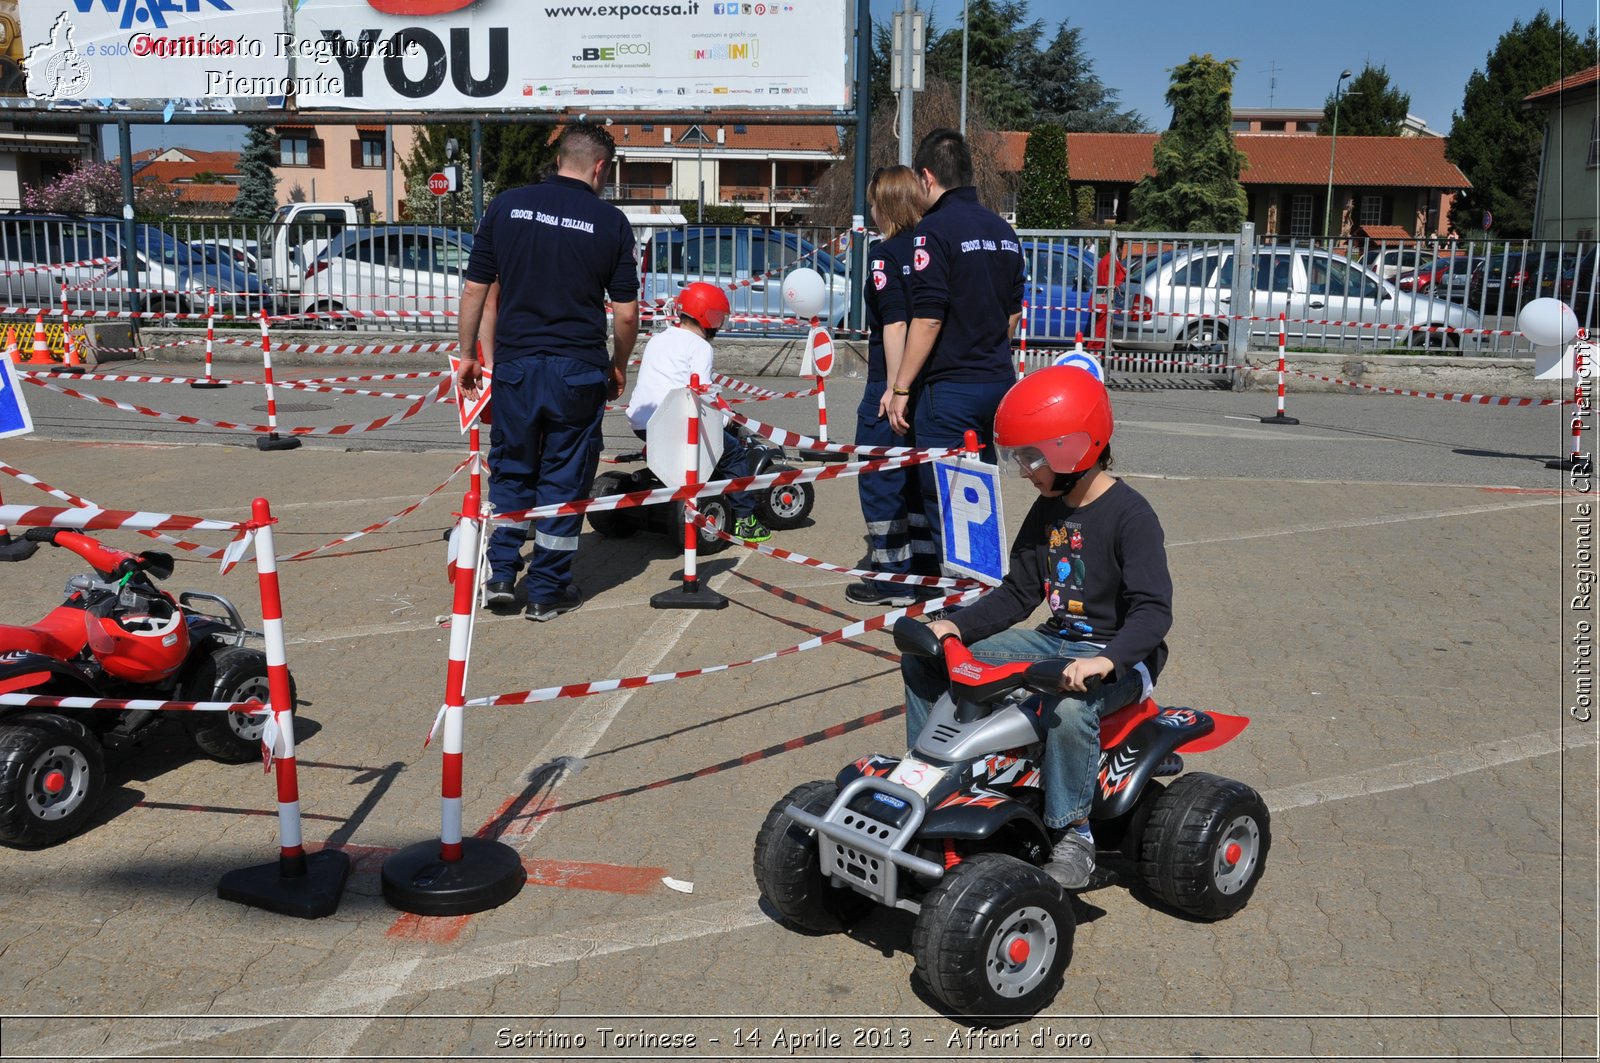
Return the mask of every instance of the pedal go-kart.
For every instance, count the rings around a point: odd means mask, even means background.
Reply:
[[[879,904],[916,912],[912,946],[918,972],[933,995],[955,1013],[973,1017],[1028,1017],[1049,1003],[1063,983],[1076,925],[1069,897],[1041,868],[1051,848],[1043,821],[1039,763],[1043,737],[1035,694],[1056,691],[1065,660],[984,666],[953,636],[940,642],[922,622],[902,617],[892,630],[902,653],[944,657],[952,689],[934,707],[913,749],[902,758],[872,754],[843,769],[835,780],[804,783],[773,806],[760,830],[754,850],[754,872],[762,895],[788,922],[812,932],[838,932]],[[1098,849],[1121,853],[1153,896],[1187,915],[1206,920],[1226,919],[1246,904],[1260,879],[1270,845],[1270,813],[1255,789],[1211,774],[1182,772],[1181,755],[1220,747],[1244,729],[1249,719],[1183,708],[1161,708],[1147,698],[1101,720],[1102,751],[1091,819]],[[1164,786],[1155,776],[1179,775]]]
[[[648,506],[590,512],[587,517],[591,527],[605,538],[627,538],[644,529],[681,539],[683,534],[683,505],[679,501]],[[809,483],[774,485],[759,493],[756,514],[769,529],[777,531],[798,528],[810,514],[815,502],[815,487]],[[726,496],[700,498],[695,503],[707,526],[698,527],[697,553],[714,554],[730,545],[709,529],[732,530],[733,520]],[[594,479],[593,497],[658,489],[664,485],[647,466],[630,471],[608,471]],[[755,475],[792,471],[795,467],[787,463],[784,448],[746,438]],[[618,461],[644,461],[643,452],[619,455]]]
[[[0,624],[0,691],[66,697],[244,702],[269,700],[266,655],[244,643],[262,634],[247,629],[235,605],[219,595],[185,590],[176,601],[153,582],[173,574],[173,557],[155,550],[129,554],[76,531],[33,527],[24,541],[52,544],[75,553],[95,570],[67,580],[65,602],[32,626]],[[37,710],[0,706],[0,844],[35,847],[58,843],[80,830],[94,813],[107,788],[103,751],[133,744],[160,721],[161,713],[149,710]],[[258,758],[265,717],[237,712],[183,712],[179,715],[192,741],[203,753],[221,762],[240,763]]]

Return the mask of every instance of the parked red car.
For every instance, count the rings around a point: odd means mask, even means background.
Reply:
[[[1401,274],[1396,280],[1397,286],[1403,291],[1432,294],[1437,297],[1464,301],[1473,264],[1472,260],[1465,255],[1436,258],[1418,270]]]

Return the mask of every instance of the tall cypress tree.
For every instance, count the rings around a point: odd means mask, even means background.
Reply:
[[[1318,135],[1331,135],[1333,131],[1336,105],[1338,112],[1338,131],[1341,135],[1358,136],[1401,136],[1410,105],[1410,96],[1392,87],[1385,67],[1373,67],[1369,62],[1338,95],[1337,105],[1333,92],[1326,98],[1323,117],[1317,129]]]
[[[1068,167],[1068,154],[1065,131],[1058,125],[1045,125],[1035,129],[1028,135],[1021,174],[1017,208],[1017,223],[1019,228],[1038,229],[1069,229],[1075,222],[1074,200],[1070,186]]]
[[[1191,56],[1188,62],[1174,68],[1166,100],[1173,109],[1172,126],[1158,138],[1153,150],[1154,176],[1143,179],[1133,189],[1130,200],[1134,216],[1146,227],[1189,232],[1235,232],[1244,224],[1248,200],[1239,179],[1245,160],[1231,134],[1231,84],[1239,60],[1218,60],[1207,54]]]
[[[278,161],[278,138],[273,128],[262,125],[252,125],[248,131],[239,162],[240,182],[232,213],[235,218],[256,220],[270,218],[277,209],[277,176],[274,168]]]

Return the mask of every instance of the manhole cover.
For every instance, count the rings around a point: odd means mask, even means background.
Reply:
[[[331,405],[318,403],[278,402],[277,407],[278,413],[306,413],[324,411],[332,409]],[[259,405],[251,408],[256,412],[266,413],[267,409],[266,405]]]

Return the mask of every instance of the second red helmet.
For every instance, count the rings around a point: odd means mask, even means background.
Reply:
[[[1109,395],[1104,385],[1091,372],[1075,366],[1050,366],[1026,376],[1006,393],[996,411],[994,440],[1005,458],[1016,459],[1026,474],[1043,463],[1062,475],[1091,469],[1111,440],[1114,425]]]
[[[691,318],[707,330],[719,330],[729,315],[730,305],[727,295],[720,287],[704,282],[695,282],[683,289],[677,300],[679,316]]]

